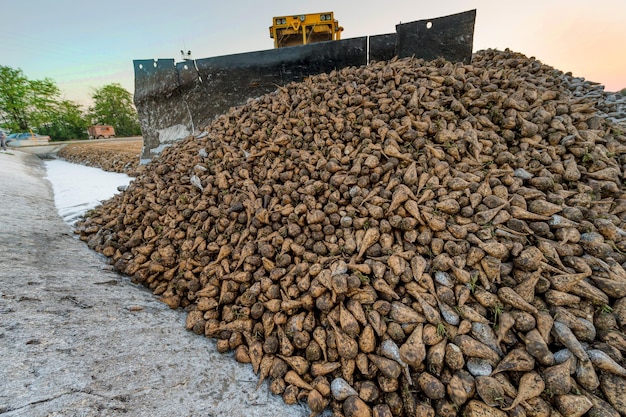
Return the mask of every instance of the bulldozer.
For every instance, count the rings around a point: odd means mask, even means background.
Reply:
[[[340,40],[343,29],[335,18],[333,12],[317,13],[274,17],[272,26],[269,26],[270,38],[274,39],[274,48],[281,48],[290,46],[303,45],[311,43],[329,41]]]
[[[135,86],[134,101],[139,117],[144,143],[140,163],[147,163],[160,154],[163,149],[178,141],[198,133],[218,116],[247,101],[275,91],[279,87],[292,82],[300,82],[313,75],[329,72],[351,66],[362,66],[372,62],[409,57],[431,60],[441,57],[449,61],[467,63],[471,62],[476,9],[452,15],[397,24],[394,33],[341,39],[342,28],[335,19],[334,12],[280,16],[274,18],[269,34],[274,40],[274,48],[265,50],[199,59],[187,59],[177,62],[172,58],[134,60]]]

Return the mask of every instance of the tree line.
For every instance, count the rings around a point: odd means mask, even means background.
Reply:
[[[22,70],[0,65],[0,127],[9,132],[27,132],[32,131],[39,134],[48,135],[54,140],[83,139],[88,137],[87,128],[91,125],[110,125],[114,127],[118,137],[141,135],[139,120],[133,104],[132,94],[116,82],[95,89],[92,95],[93,105],[85,109],[78,103],[62,98],[60,90],[52,79],[32,80],[27,78]]]

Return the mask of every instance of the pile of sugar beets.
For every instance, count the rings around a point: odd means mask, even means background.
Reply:
[[[216,340],[220,352],[234,351],[234,359],[251,365],[259,380],[288,403],[307,402],[313,415],[329,409],[335,416],[613,416],[626,415],[626,190],[625,186],[626,136],[598,115],[592,104],[564,92],[562,72],[512,51],[485,50],[476,54],[470,66],[438,60],[398,59],[314,76],[248,102],[217,118],[204,132],[170,147],[121,193],[105,203],[78,224],[76,232],[93,249],[108,256],[115,269],[153,290],[168,306],[187,310],[186,328]]]

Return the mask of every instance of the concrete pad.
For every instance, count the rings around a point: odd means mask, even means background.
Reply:
[[[126,278],[109,270],[103,258],[77,239],[56,212],[49,183],[44,179],[45,169],[42,162],[31,154],[11,149],[0,154],[0,415],[4,417],[27,416],[202,416],[206,417],[309,416],[309,410],[303,405],[288,406],[269,392],[266,384],[255,390],[257,378],[249,365],[238,364],[230,355],[221,355],[216,351],[214,341],[184,330],[185,312],[171,310],[145,289],[134,285]]]

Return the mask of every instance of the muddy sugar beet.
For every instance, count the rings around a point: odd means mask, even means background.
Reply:
[[[308,402],[313,415],[330,406],[335,416],[583,415],[617,416],[626,412],[620,393],[625,385],[626,323],[626,193],[624,185],[626,142],[622,127],[610,124],[584,99],[573,99],[562,85],[560,72],[517,53],[487,50],[476,54],[471,65],[403,59],[316,76],[253,100],[216,119],[205,133],[170,147],[121,194],[107,201],[76,229],[88,246],[108,256],[116,269],[149,288],[171,307],[187,310],[187,329],[216,339],[219,351],[234,351],[236,360],[250,364],[260,380],[288,403]]]

